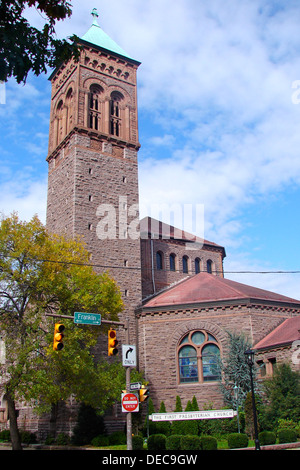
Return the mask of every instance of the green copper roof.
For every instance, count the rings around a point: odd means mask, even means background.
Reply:
[[[114,41],[102,30],[97,21],[98,14],[96,9],[93,9],[92,14],[94,18],[92,26],[89,29],[81,38],[82,40],[90,43],[96,46],[103,48],[107,50],[134,61],[137,62],[132,58]]]

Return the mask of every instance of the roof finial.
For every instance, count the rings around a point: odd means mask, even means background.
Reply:
[[[91,14],[93,17],[93,24],[99,26],[97,20],[97,19],[99,16],[98,11],[97,13],[97,8],[93,8],[93,9],[91,13]]]

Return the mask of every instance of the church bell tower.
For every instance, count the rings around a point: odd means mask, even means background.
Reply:
[[[119,319],[129,318],[131,335],[130,340],[135,341],[135,328],[134,309],[141,301],[140,243],[138,221],[138,167],[137,156],[140,145],[138,139],[137,88],[137,70],[140,63],[132,58],[107,35],[98,24],[97,11],[93,9],[93,24],[79,42],[81,49],[79,62],[71,60],[57,68],[50,77],[52,88],[48,158],[48,174],[47,227],[50,232],[83,237],[84,242],[91,255],[91,262],[97,272],[107,271],[116,281],[120,288],[125,308]]]

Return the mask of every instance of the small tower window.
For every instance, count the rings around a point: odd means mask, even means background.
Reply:
[[[170,256],[170,271],[175,271],[176,269],[176,255],[173,253],[171,253]]]
[[[118,138],[121,134],[121,111],[120,104],[121,102],[124,98],[122,94],[118,92],[114,92],[111,94],[110,107],[110,133]]]
[[[207,260],[207,273],[212,274],[212,262],[211,260]]]
[[[200,260],[201,259],[197,258],[195,260],[195,274],[201,273],[200,272]]]
[[[100,122],[101,116],[100,107],[101,109],[100,102],[100,96],[103,91],[103,90],[100,86],[96,85],[92,85],[90,88],[89,99],[88,123],[89,128],[97,130],[101,129],[100,128]]]
[[[183,268],[183,273],[188,273],[188,258],[187,256],[183,256],[182,260]]]
[[[156,264],[157,270],[162,270],[163,268],[163,255],[161,251],[158,251],[156,254]]]

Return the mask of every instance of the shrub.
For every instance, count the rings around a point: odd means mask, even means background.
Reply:
[[[259,433],[258,437],[259,439],[260,445],[268,445],[275,444],[276,442],[276,435],[274,432],[268,431],[263,431]]]
[[[104,447],[109,445],[109,440],[108,436],[103,435],[99,435],[95,437],[94,437],[91,442],[91,445],[97,447]]]
[[[68,435],[65,433],[60,433],[59,435],[58,433],[56,440],[56,444],[61,445],[68,445],[70,443],[70,439]]]
[[[132,449],[135,450],[142,450],[143,448],[143,437],[139,435],[134,435],[132,438]]]
[[[283,443],[296,442],[297,440],[297,432],[291,429],[283,429],[279,431],[278,434],[279,443]]]
[[[229,434],[227,439],[228,441],[228,445],[230,449],[235,448],[243,448],[248,446],[248,442],[249,440],[247,434],[241,433],[231,433],[233,434]]]
[[[0,440],[6,441],[10,441],[10,430],[6,429],[7,430],[2,430],[0,433]]]
[[[103,417],[98,415],[95,409],[88,405],[81,403],[78,413],[77,422],[74,428],[73,433],[72,440],[72,444],[77,445],[88,445],[94,437],[105,433],[105,426],[104,422]]]
[[[55,443],[55,438],[53,436],[47,435],[47,436],[44,443],[46,444],[44,445],[51,445]]]
[[[202,436],[200,437],[200,441],[201,449],[204,450],[217,450],[217,440],[215,437],[211,436]]]
[[[201,450],[200,439],[198,436],[192,435],[182,435],[181,438],[180,444],[181,446],[181,450]]]
[[[166,436],[162,434],[156,434],[149,436],[149,437],[147,441],[147,446],[148,450],[165,450],[166,448]]]
[[[20,434],[21,442],[25,444],[33,444],[37,442],[36,436],[35,434],[28,431],[20,431]]]
[[[116,431],[109,436],[109,445],[121,445],[126,444],[127,440],[125,433],[121,431]]]
[[[182,435],[177,435],[173,434],[175,435],[168,436],[166,440],[166,450],[181,450],[181,445],[180,443]]]

